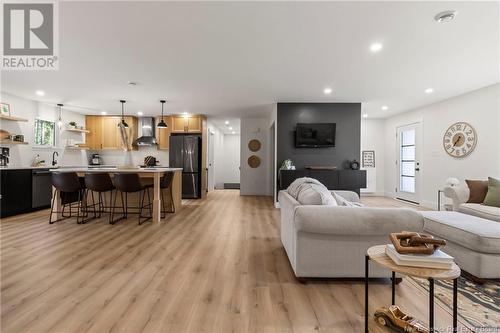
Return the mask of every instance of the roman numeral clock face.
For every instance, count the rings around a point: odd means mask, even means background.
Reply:
[[[477,137],[476,132],[473,127],[469,124],[465,122],[457,122],[449,127],[446,131],[443,138],[443,145],[445,150],[449,155],[453,157],[460,158],[464,157],[470,154],[475,148],[477,141]]]

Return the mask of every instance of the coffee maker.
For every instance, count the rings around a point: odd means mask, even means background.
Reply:
[[[101,159],[99,154],[92,154],[92,156],[89,162],[90,165],[101,165],[102,163],[102,159]]]
[[[4,167],[8,166],[9,160],[9,148],[5,147],[1,147],[0,162],[0,167]]]

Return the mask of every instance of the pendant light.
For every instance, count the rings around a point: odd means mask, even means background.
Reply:
[[[163,118],[164,110],[164,105],[166,101],[164,100],[160,100],[162,107],[161,115],[161,119],[159,123],[157,124],[157,128],[162,129],[164,129],[168,127],[166,123],[165,123]]]
[[[124,100],[120,100],[121,106],[121,121],[118,125],[118,126],[123,125],[124,128],[128,128],[130,126],[125,122],[124,115],[124,104],[127,102]]]
[[[59,113],[59,115],[57,125],[60,131],[61,129],[63,124],[62,121],[62,110],[63,104],[59,104],[61,103],[57,104],[58,109]]]

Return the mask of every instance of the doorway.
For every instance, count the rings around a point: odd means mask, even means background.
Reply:
[[[398,179],[397,178],[396,198],[412,202],[418,204],[420,203],[420,193],[421,189],[420,182],[420,149],[419,144],[420,140],[421,126],[420,122],[403,126],[397,128],[396,136],[397,140],[397,158],[396,162]]]

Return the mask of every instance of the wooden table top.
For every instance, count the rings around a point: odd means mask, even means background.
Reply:
[[[450,269],[423,268],[406,266],[397,265],[385,252],[386,245],[378,245],[369,248],[367,251],[367,255],[374,261],[384,267],[392,271],[409,276],[420,278],[432,278],[438,280],[450,280],[459,277],[461,272],[459,266],[454,263]]]

